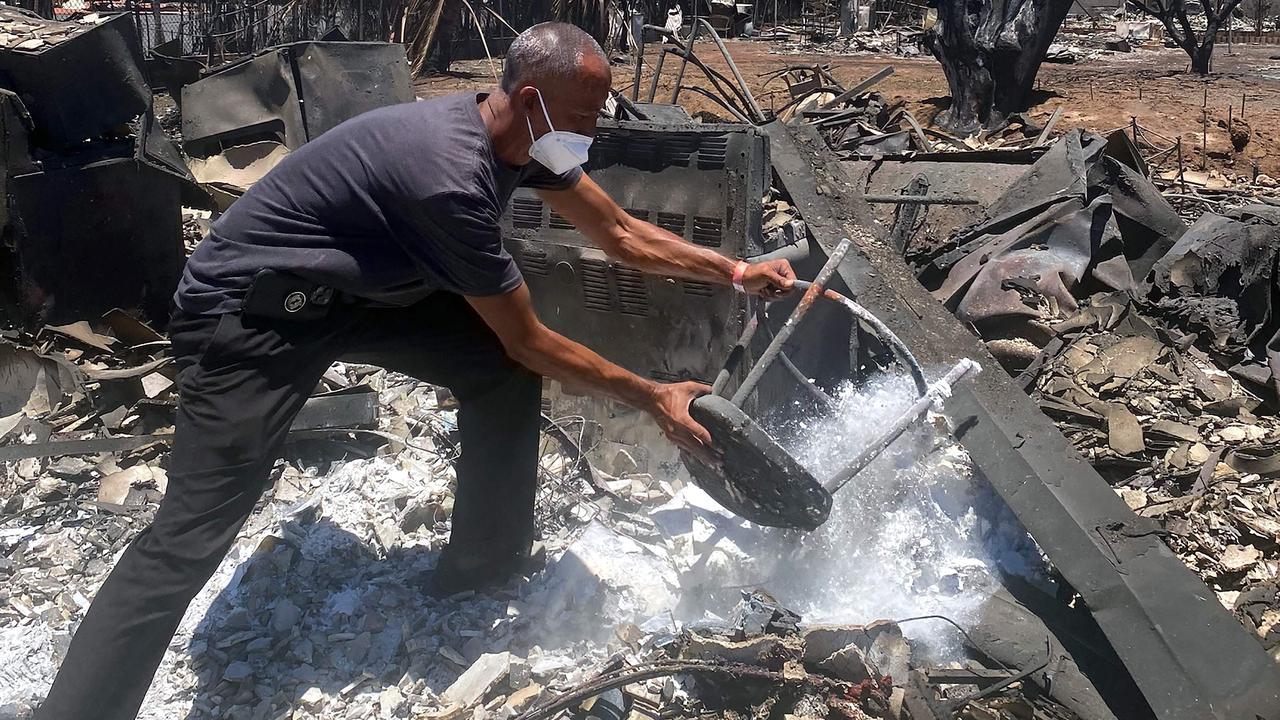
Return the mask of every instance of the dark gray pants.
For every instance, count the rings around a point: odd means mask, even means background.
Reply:
[[[459,401],[459,425],[462,447],[450,545],[480,549],[497,557],[517,552],[532,538],[541,379],[509,359],[495,336],[462,297],[437,292],[413,307],[389,309],[339,305],[324,321],[288,322],[232,314],[213,317],[176,316],[169,330],[179,371],[180,398],[167,492],[150,527],[133,541],[100,589],[75,636],[48,697],[37,713],[39,720],[134,719],[162,657],[189,603],[216,569],[265,488],[271,468],[294,417],[331,363],[338,359],[372,363],[450,388]]]

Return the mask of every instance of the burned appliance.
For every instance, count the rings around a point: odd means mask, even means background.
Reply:
[[[522,270],[540,317],[552,328],[593,348],[605,357],[642,376],[665,382],[695,379],[710,383],[746,322],[746,306],[731,288],[703,282],[650,276],[607,257],[529,189],[519,189],[502,221],[508,248]],[[755,127],[737,125],[662,124],[627,121],[601,121],[586,171],[631,215],[658,225],[693,243],[733,257],[751,257],[767,251],[761,238],[762,199],[770,184],[767,140]],[[649,423],[637,422],[629,429],[624,421],[630,410],[609,401],[573,396],[552,388],[547,394],[552,415],[578,415],[611,422],[611,435],[642,446]]]
[[[0,219],[0,294],[5,295],[6,321],[60,323],[97,316],[114,307],[140,310],[150,320],[164,324],[183,263],[180,193],[191,177],[175,146],[154,123],[149,92],[141,73],[141,52],[131,16],[121,14],[99,24],[51,21],[5,9],[0,17],[31,37],[0,51],[0,86],[3,96],[2,183],[7,203]]]
[[[148,110],[151,105],[151,93],[143,72],[142,52],[132,17],[128,13],[111,16],[99,24],[51,21],[15,8],[0,7],[0,24],[30,28],[31,39],[14,43],[0,52],[0,86],[16,93],[30,114],[34,125],[34,142],[43,147],[60,150],[94,139],[110,135]]]

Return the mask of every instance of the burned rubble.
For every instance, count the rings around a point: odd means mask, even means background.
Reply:
[[[985,366],[982,386],[955,385],[957,404],[938,404],[860,473],[811,532],[757,526],[724,509],[636,412],[550,383],[544,393],[537,514],[547,563],[497,591],[433,599],[423,589],[449,536],[458,444],[456,403],[448,391],[367,365],[334,364],[295,422],[269,491],[174,636],[140,717],[582,719],[698,717],[1043,719],[1207,716],[1187,695],[1229,718],[1276,708],[1270,659],[1280,663],[1280,458],[1280,318],[1275,311],[1280,203],[1249,195],[1213,206],[1165,196],[1138,134],[1066,132],[1016,116],[967,137],[934,129],[872,89],[893,67],[850,86],[816,65],[780,70],[787,106],[764,112],[742,78],[704,72],[723,110],[746,122],[700,122],[674,102],[641,101],[641,72],[604,119],[587,169],[630,213],[732,257],[787,256],[806,279],[831,266],[829,289],[855,298],[919,354],[929,381],[943,376],[968,336]],[[112,291],[71,307],[43,272],[51,243],[88,237],[82,228],[53,224],[50,208],[19,204],[6,219],[24,310],[0,341],[0,717],[26,718],[41,698],[98,585],[165,495],[177,379],[155,296],[175,281],[109,277]],[[741,407],[823,484],[920,398],[911,370],[869,323],[822,304],[786,348],[778,338],[791,307],[749,309],[726,287],[644,276],[583,244],[570,223],[523,190],[501,222],[540,311],[560,329],[647,378],[715,380],[736,351],[756,362],[775,340],[779,360]],[[134,261],[172,274],[215,217],[286,154],[348,116],[413,96],[402,47],[383,43],[304,42],[270,50],[206,71],[181,91],[182,152],[157,128],[149,90],[141,106],[120,100],[83,149],[54,143],[56,102],[0,73],[6,107],[5,179],[15,195],[36,176],[87,171],[90,154],[165,178],[147,239],[111,228],[127,247],[163,247],[163,261]],[[0,44],[27,53],[79,44],[128,17],[60,24],[5,13]],[[282,102],[221,104],[223,92],[261,98],[262,68],[291,89]],[[1201,607],[1186,578],[1157,563],[1163,551],[1198,576],[1221,607]],[[1033,448],[1046,430],[1026,419],[1024,400],[1065,445],[1060,456]],[[107,203],[139,202],[146,186],[131,182],[122,197],[95,183],[86,193]],[[364,98],[328,81],[335,68],[375,90]],[[662,56],[697,58],[677,35]],[[207,194],[184,208],[178,188]],[[1201,662],[1182,661],[1209,634]]]
[[[916,256],[921,278],[960,318],[972,324],[995,355],[1138,516],[1157,519],[1167,542],[1277,658],[1274,612],[1264,621],[1259,598],[1273,597],[1280,561],[1264,550],[1275,545],[1272,451],[1280,428],[1273,413],[1278,401],[1273,348],[1277,325],[1272,313],[1280,207],[1264,199],[1219,213],[1204,213],[1188,228],[1145,176],[1124,136],[1068,135],[987,211],[994,218]]]

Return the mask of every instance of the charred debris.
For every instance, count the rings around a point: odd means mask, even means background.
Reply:
[[[588,170],[628,210],[694,242],[738,257],[785,256],[811,278],[847,237],[854,243],[828,284],[862,303],[934,372],[966,356],[990,367],[928,426],[899,440],[853,500],[836,499],[844,523],[812,536],[771,532],[728,514],[690,483],[671,448],[634,412],[548,384],[544,405],[538,520],[549,565],[497,593],[430,600],[418,587],[448,535],[457,423],[450,393],[368,366],[334,365],[296,422],[274,486],[177,633],[143,717],[595,718],[1244,718],[1280,716],[1280,455],[1279,203],[1171,166],[1175,147],[1137,124],[1102,135],[1035,124],[1013,111],[973,133],[933,129],[874,91],[893,66],[846,86],[824,64],[784,67],[767,79],[786,99],[765,107],[743,77],[720,35],[745,31],[748,17],[698,17],[681,33],[639,21],[630,30],[629,79],[610,100]],[[276,46],[224,63],[142,50],[130,15],[88,15],[63,23],[0,7],[2,285],[7,325],[0,344],[0,716],[24,717],[41,696],[94,589],[163,496],[176,390],[163,324],[184,255],[210,221],[290,151],[364,109],[413,99],[410,62],[400,44],[315,39]],[[512,254],[555,327],[648,378],[713,380],[753,316],[738,295],[713,285],[646,277],[593,251],[534,194],[519,192],[503,222]],[[887,347],[862,322],[821,309],[761,382],[750,412],[816,407],[805,382],[873,418],[885,378],[903,377]],[[694,118],[678,103],[695,95],[718,109]],[[747,352],[757,353],[790,309],[782,308]],[[808,42],[871,42],[864,31]],[[822,445],[851,441],[826,424]]]

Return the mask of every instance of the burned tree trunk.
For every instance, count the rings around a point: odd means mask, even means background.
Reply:
[[[455,43],[461,23],[460,10],[457,3],[445,1],[445,9],[441,16],[437,29],[434,46],[426,64],[427,71],[438,73],[447,73],[452,62],[455,48]]]
[[[1212,55],[1215,38],[1211,35],[1206,35],[1205,40],[1198,46],[1188,51],[1191,58],[1191,69],[1195,72],[1202,75],[1206,75],[1210,72]]]
[[[952,100],[950,108],[938,118],[938,124],[954,132],[969,133],[981,127],[998,124],[1009,114],[1026,109],[1037,72],[1073,0],[937,0],[938,20],[925,36],[926,44],[942,66],[948,82]]]
[[[1188,54],[1191,60],[1191,70],[1204,76],[1210,72],[1211,60],[1217,33],[1237,7],[1241,4],[1242,0],[1219,0],[1215,6],[1214,0],[1205,0],[1189,7],[1185,0],[1132,0],[1133,5],[1143,12],[1160,21],[1171,39]],[[1199,38],[1189,16],[1198,13],[1205,15],[1205,28]]]
[[[839,0],[839,12],[840,24],[838,37],[851,37],[856,30],[864,30],[867,28],[857,28],[857,0]]]

